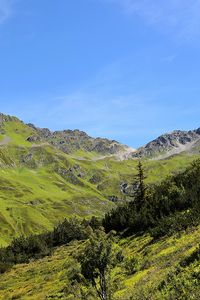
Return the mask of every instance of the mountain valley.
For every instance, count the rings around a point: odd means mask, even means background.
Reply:
[[[129,186],[133,183],[136,172],[137,157],[143,156],[145,169],[147,174],[147,183],[158,181],[178,170],[184,170],[194,158],[199,156],[199,131],[182,132],[178,131],[161,137],[144,147],[130,153],[131,149],[117,142],[99,138],[95,139],[91,138],[85,133],[77,130],[73,131],[68,130],[53,133],[47,129],[38,129],[32,125],[27,125],[15,117],[8,116],[1,114],[0,119],[0,164],[1,168],[0,183],[0,196],[1,206],[0,219],[1,229],[0,243],[5,246],[13,236],[41,232],[46,229],[50,229],[65,217],[73,215],[88,217],[92,215],[100,216],[118,203],[129,198]],[[181,144],[184,148],[189,145],[188,150],[175,155],[173,151],[178,150]],[[160,159],[160,152],[174,154],[166,159]],[[129,155],[125,160],[125,155],[128,150]]]

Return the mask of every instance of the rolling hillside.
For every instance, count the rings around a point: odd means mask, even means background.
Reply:
[[[79,131],[68,131],[52,133],[46,129],[38,129],[32,125],[27,125],[15,117],[6,116],[1,113],[0,120],[0,201],[1,208],[0,215],[0,245],[7,245],[13,237],[23,234],[27,235],[51,229],[66,216],[76,215],[82,217],[94,215],[100,216],[116,205],[116,203],[128,198],[128,190],[133,181],[136,170],[137,160],[119,160],[119,155],[127,153],[130,149],[116,142],[103,139],[93,139]],[[153,183],[178,170],[183,170],[198,154],[198,143],[197,151],[193,153],[182,153],[165,160],[145,160],[144,163],[149,183]]]
[[[166,237],[156,242],[152,242],[152,238],[148,235],[138,237],[134,236],[121,240],[118,244],[123,250],[124,256],[129,260],[133,257],[137,259],[137,265],[132,272],[127,270],[126,262],[119,264],[113,271],[112,276],[116,278],[118,286],[113,298],[115,300],[141,300],[150,299],[154,300],[185,299],[199,299],[199,276],[200,272],[199,261],[194,261],[186,267],[180,267],[180,263],[190,256],[198,248],[200,236],[200,227],[178,235],[174,235],[170,237]],[[80,267],[75,257],[77,252],[83,247],[83,243],[73,242],[67,246],[61,247],[56,250],[52,256],[26,264],[17,265],[3,275],[0,275],[0,300],[6,300],[10,299],[33,300],[58,299],[80,300],[80,284],[73,284],[73,276],[79,271]],[[87,300],[98,300],[95,296],[90,296]]]
[[[199,195],[200,181],[200,160],[197,160],[185,171],[169,178],[157,185],[157,189],[153,189],[148,202],[143,202],[137,213],[140,213],[140,218],[134,218],[134,202],[130,202],[125,226],[129,226],[129,231],[116,231],[113,238],[109,240],[116,255],[116,262],[110,266],[111,270],[110,276],[106,277],[112,285],[112,300],[154,300],[185,299],[198,300],[200,291],[200,269],[199,265],[200,257],[199,241],[200,237],[200,225],[199,208],[200,199]],[[80,257],[86,255],[85,249],[89,239],[93,233],[92,228],[85,223],[71,220],[63,222],[62,231],[60,226],[51,233],[45,233],[40,236],[32,236],[28,239],[18,239],[6,249],[0,249],[0,269],[2,273],[0,277],[0,299],[4,300],[11,299],[34,300],[57,299],[80,300],[78,299],[97,300],[97,294],[93,286],[84,280],[82,273]],[[111,217],[111,222],[115,227],[117,219]],[[141,226],[130,226],[130,221]],[[151,207],[150,199],[154,200]],[[55,248],[53,241],[58,243]],[[98,240],[100,247],[102,247],[102,243]],[[142,223],[145,227],[141,230]],[[21,265],[15,263],[20,261]]]
[[[87,136],[83,133],[70,131],[70,135],[75,134],[74,142],[80,134],[84,136],[84,142],[79,144],[75,150],[73,141],[73,147],[66,151],[65,146],[71,143],[67,140],[63,150],[59,141],[61,136],[65,140],[62,133],[52,133],[50,137],[32,138],[41,131],[32,125],[27,125],[14,117],[1,115],[0,138],[0,241],[1,246],[6,246],[10,244],[14,237],[25,236],[49,231],[66,217],[73,216],[88,218],[93,215],[102,216],[108,211],[127,200],[131,200],[130,193],[137,169],[138,159],[119,159],[118,153],[127,153],[127,148],[117,143],[120,152],[111,153],[103,147],[101,151],[96,151],[92,148],[85,148]],[[174,173],[174,181],[166,180],[167,194],[161,199],[175,199],[180,206],[180,210],[174,210],[173,202],[170,202],[172,213],[169,217],[162,214],[160,221],[153,217],[156,234],[148,228],[141,232],[132,233],[127,236],[119,234],[115,238],[114,247],[120,250],[121,259],[112,271],[111,275],[114,285],[113,300],[122,300],[198,299],[199,292],[199,242],[200,234],[198,214],[192,214],[195,209],[188,200],[193,193],[198,196],[198,177],[193,187],[188,183],[187,176],[193,181],[192,175],[175,175],[185,170],[195,158],[199,158],[199,140],[196,131],[193,141],[187,141],[191,146],[177,154],[174,153],[167,158],[144,157],[142,162],[147,177],[145,181],[148,186],[158,184],[162,190],[163,179]],[[52,255],[37,259],[32,259],[26,264],[11,265],[4,274],[0,274],[0,299],[5,300],[16,299],[29,300],[61,299],[80,300],[83,289],[87,300],[97,300],[93,290],[89,286],[84,287],[79,279],[80,273],[80,265],[76,257],[83,251],[86,241],[78,241],[74,240],[63,246],[52,248]],[[151,213],[164,205],[158,196],[155,208],[149,209]],[[173,147],[165,149],[165,153],[171,153]],[[106,140],[106,148],[114,142]],[[182,185],[183,180],[186,193],[182,192]],[[193,169],[189,168],[188,174],[193,174]],[[198,165],[194,171],[198,174]],[[189,217],[191,212],[193,218]]]

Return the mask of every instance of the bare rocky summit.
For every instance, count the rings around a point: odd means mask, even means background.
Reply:
[[[113,156],[115,159],[120,160],[134,159],[141,157],[152,159],[163,159],[184,152],[200,153],[200,128],[194,130],[186,131],[176,130],[170,133],[167,133],[160,136],[146,145],[136,150],[120,143],[114,140],[110,140],[106,138],[95,138],[91,137],[86,133],[77,129],[75,130],[51,131],[47,128],[39,128],[32,124],[25,124],[15,117],[0,114],[0,134],[5,135],[1,142],[3,146],[11,140],[5,129],[4,123],[9,122],[17,122],[22,124],[23,130],[29,132],[25,140],[32,144],[32,148],[42,144],[49,144],[68,154],[78,154],[82,159],[82,154],[87,153],[96,153],[97,155],[93,157],[93,161],[109,156]],[[19,129],[15,128],[16,132]]]
[[[27,125],[33,129],[36,133],[26,139],[31,142],[35,142],[40,141],[47,142],[58,148],[64,152],[70,154],[79,150],[82,150],[88,152],[94,152],[98,153],[102,155],[112,155],[117,154],[120,152],[124,152],[127,147],[114,140],[110,140],[105,138],[93,138],[88,135],[84,132],[77,129],[75,130],[71,130],[55,131],[53,132],[46,128],[40,129],[42,128],[36,128],[32,123]]]
[[[195,130],[186,131],[176,130],[170,133],[165,134],[160,136],[143,147],[139,148],[136,152],[131,154],[131,157],[136,158],[141,157],[154,158],[156,157],[161,159],[162,158],[166,158],[173,155],[186,151],[186,152],[193,151],[193,150],[199,141],[200,143],[200,128],[199,128]]]

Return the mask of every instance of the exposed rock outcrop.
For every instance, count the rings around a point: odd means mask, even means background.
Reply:
[[[46,128],[41,129],[36,127],[32,124],[28,124],[28,126],[35,130],[36,134],[27,138],[28,141],[32,142],[39,141],[47,142],[55,146],[64,152],[69,154],[79,150],[90,152],[95,152],[104,155],[113,155],[125,151],[127,147],[121,144],[114,140],[110,140],[105,138],[93,138],[88,135],[84,132],[77,129],[75,130],[71,130],[55,131],[53,132]]]
[[[130,154],[132,158],[145,157],[152,158],[156,157],[165,158],[186,151],[190,151],[193,147],[196,142],[200,140],[200,128],[197,129],[192,131],[182,131],[178,130],[162,135],[156,139],[152,141],[145,146],[140,148],[134,153]]]

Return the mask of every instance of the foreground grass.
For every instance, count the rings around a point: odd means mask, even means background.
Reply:
[[[168,298],[173,289],[173,284],[170,293],[162,283],[171,275],[174,274],[176,279],[176,269],[185,258],[189,257],[198,246],[200,238],[200,227],[173,236],[164,238],[153,243],[151,236],[147,235],[138,237],[134,236],[117,241],[123,251],[124,261],[117,266],[112,272],[112,276],[117,283],[117,290],[114,295],[114,300],[148,299],[199,299],[188,296],[184,298],[184,291],[180,297]],[[30,299],[38,300],[51,299],[71,299],[80,300],[80,285],[71,280],[79,269],[79,265],[76,259],[76,254],[85,245],[81,242],[73,242],[67,246],[56,249],[53,255],[40,260],[30,262],[29,264],[17,265],[6,273],[0,276],[0,299],[4,300],[17,299],[27,300]],[[190,280],[193,271],[200,272],[199,264],[187,267],[184,271],[188,275],[184,278],[182,272],[177,279],[181,282],[183,276],[185,281],[188,278],[187,284],[190,286],[187,288],[193,290],[196,283]],[[137,268],[131,273],[127,263],[133,257],[137,259]],[[97,298],[91,295],[87,298],[93,300]]]

